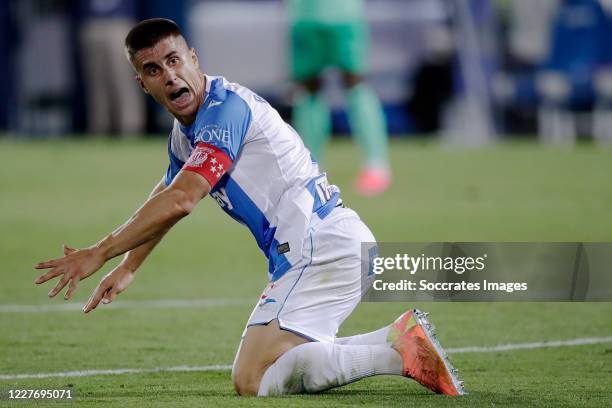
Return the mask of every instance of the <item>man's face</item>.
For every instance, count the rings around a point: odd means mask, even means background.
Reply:
[[[199,69],[198,60],[194,49],[189,49],[182,36],[169,36],[162,40],[152,47],[139,50],[133,57],[131,61],[137,73],[137,79],[141,87],[183,124],[188,125],[194,122],[198,110],[203,100],[204,79]]]

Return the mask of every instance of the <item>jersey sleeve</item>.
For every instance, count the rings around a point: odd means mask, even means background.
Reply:
[[[204,143],[222,151],[233,161],[235,160],[239,150],[244,140],[252,119],[251,110],[245,101],[238,95],[228,90],[224,90],[224,94],[218,95],[219,99],[212,98],[206,101],[206,109],[201,116],[197,116],[196,127],[194,134],[195,144]]]
[[[202,116],[197,118],[194,139],[196,146],[189,159],[182,170],[196,172],[206,179],[212,187],[231,167],[238,154],[244,140],[252,119],[251,110],[245,101],[233,92],[225,91],[218,99],[212,98],[206,101],[205,111]]]

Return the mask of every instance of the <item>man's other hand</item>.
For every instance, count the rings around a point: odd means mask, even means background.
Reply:
[[[33,266],[36,269],[51,269],[48,272],[42,275],[35,280],[35,284],[41,284],[55,277],[62,276],[57,284],[48,294],[49,297],[53,297],[59,293],[67,284],[69,287],[65,294],[64,299],[69,300],[75,291],[80,280],[87,278],[101,268],[106,261],[101,252],[97,247],[93,247],[82,249],[74,249],[64,245],[63,249],[65,253],[63,257],[39,263]]]
[[[83,309],[83,313],[87,313],[96,308],[101,300],[104,305],[110,303],[115,299],[115,297],[119,294],[130,284],[134,276],[134,271],[120,264],[103,278],[92,294],[86,305]]]

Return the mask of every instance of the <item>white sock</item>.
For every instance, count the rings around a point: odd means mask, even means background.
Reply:
[[[371,332],[347,337],[335,338],[334,343],[344,345],[382,345],[387,344],[387,337],[391,324],[378,330]]]
[[[353,382],[362,378],[377,375],[401,375],[403,370],[402,360],[399,354],[389,346],[383,345],[343,345],[319,342],[312,342],[296,346],[281,356],[265,373],[260,384],[258,395],[263,396],[318,392]]]

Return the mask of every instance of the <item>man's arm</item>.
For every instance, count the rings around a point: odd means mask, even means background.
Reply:
[[[142,207],[138,209],[128,221],[96,244],[95,248],[103,258],[106,261],[142,245],[152,240],[163,237],[165,233],[181,219],[190,214],[199,201],[209,193],[211,188],[209,182],[195,172],[181,171],[170,186],[148,199]]]
[[[209,193],[211,188],[209,182],[195,172],[187,171],[181,171],[170,186],[151,196],[135,213],[128,221],[94,246],[80,250],[64,249],[64,257],[36,264],[35,269],[52,269],[37,279],[35,283],[40,284],[58,276],[62,276],[56,287],[48,294],[53,297],[69,283],[71,283],[64,299],[70,299],[79,281],[91,275],[101,268],[107,260],[144,245],[145,247],[127,256],[131,265],[140,265],[146,256],[169,229],[181,219],[189,214],[199,201]],[[100,284],[83,310],[87,312],[96,307],[108,289],[107,285],[114,283],[109,281],[105,282],[107,276]]]
[[[160,242],[164,235],[162,235],[143,244],[138,247],[131,250],[126,253],[123,260],[120,265],[134,273],[141,265],[158,243]],[[163,191],[166,187],[164,180],[164,178],[162,178],[149,195],[148,199]]]
[[[164,234],[147,242],[125,253],[124,258],[120,264],[118,265],[104,277],[94,292],[95,294],[98,289],[105,288],[104,294],[101,301],[105,304],[111,303],[115,299],[117,295],[123,292],[131,283],[137,270],[155,247],[163,238]],[[155,187],[148,197],[150,198],[164,190],[167,187],[164,181],[165,176]]]

